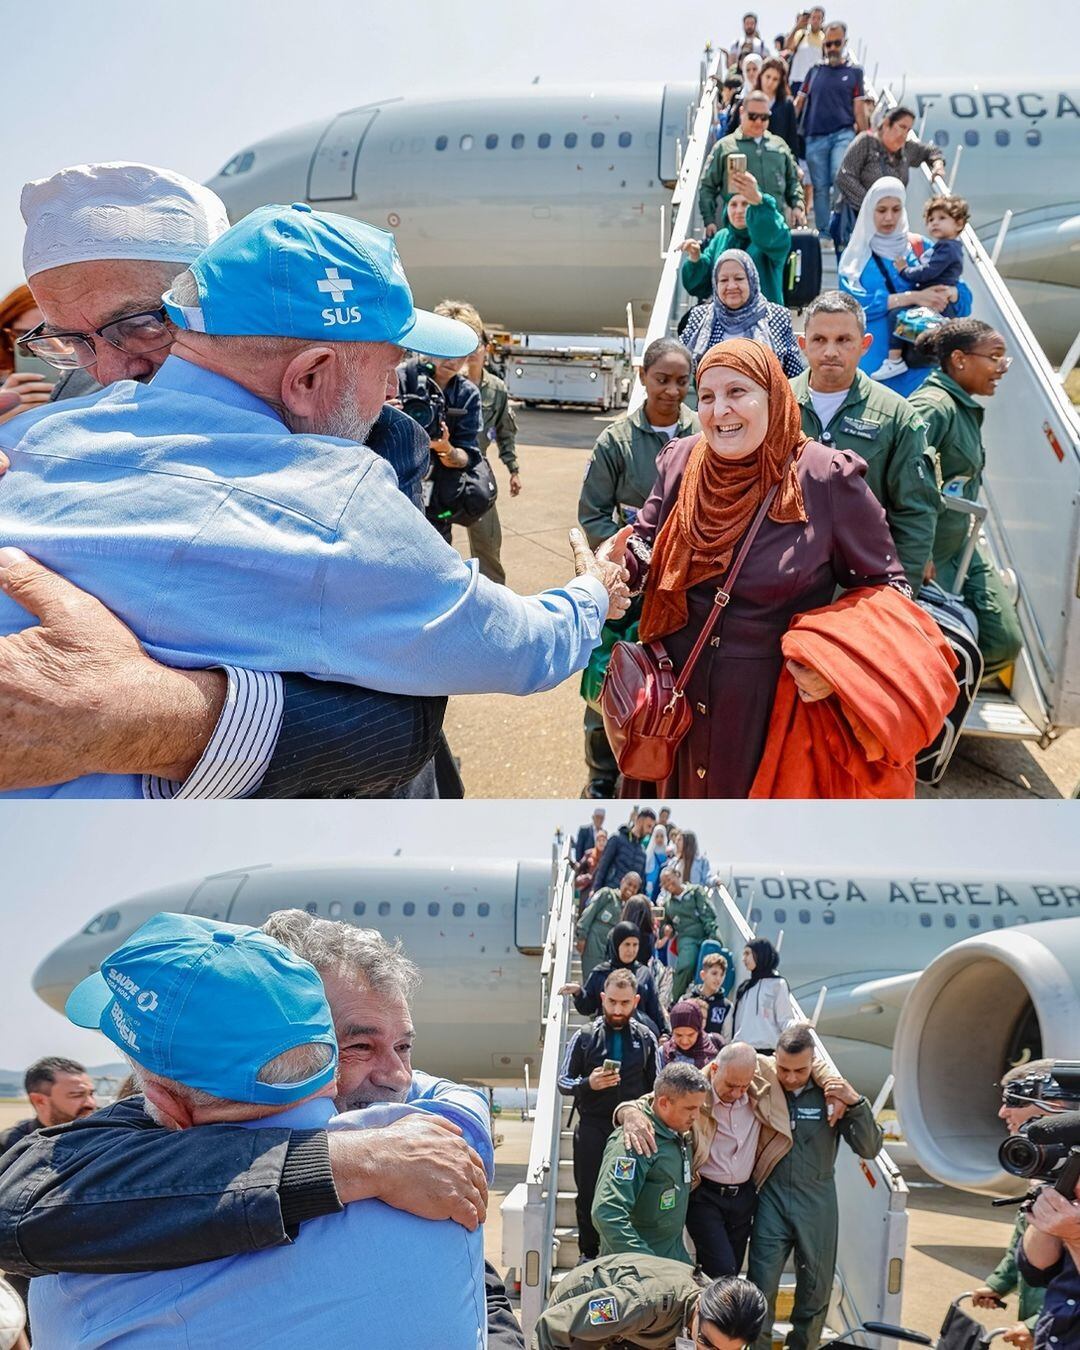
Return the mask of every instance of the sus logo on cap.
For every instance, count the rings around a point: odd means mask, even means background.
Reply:
[[[337,1058],[336,1038],[321,981],[313,966],[258,930],[193,916],[164,913],[149,919],[102,963],[101,970],[80,983],[67,1000],[67,1015],[76,1025],[98,1029],[148,1072],[230,1101],[283,1106],[309,1096],[334,1080]],[[288,1050],[311,1044],[327,1045],[325,1066],[301,1082],[269,1083],[257,1081],[262,1067]]]
[[[456,358],[470,355],[478,345],[475,332],[463,323],[416,308],[391,234],[342,215],[312,210],[306,203],[262,207],[240,220],[189,266],[198,286],[199,305],[179,305],[168,292],[163,303],[177,327],[224,336],[254,336],[394,344],[435,357]]]

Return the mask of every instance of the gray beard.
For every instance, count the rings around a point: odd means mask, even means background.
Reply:
[[[369,1105],[383,1103],[405,1103],[408,1089],[396,1091],[365,1083],[361,1085],[351,1094],[339,1096],[335,1101],[338,1111],[361,1110]]]
[[[284,413],[284,419],[290,431],[331,437],[364,445],[377,417],[366,417],[361,414],[358,395],[355,387],[350,387],[344,393],[337,407],[313,425],[298,427],[288,412]]]

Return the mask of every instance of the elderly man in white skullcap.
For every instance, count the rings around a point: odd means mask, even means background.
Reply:
[[[124,378],[146,382],[163,362],[173,339],[160,299],[178,274],[229,226],[225,208],[215,193],[175,172],[134,163],[107,163],[64,168],[49,178],[29,182],[22,191],[21,210],[26,226],[23,255],[25,275],[45,321],[30,340],[35,354],[62,370],[82,369],[101,386]]]

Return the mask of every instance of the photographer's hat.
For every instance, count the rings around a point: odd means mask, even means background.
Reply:
[[[333,1080],[337,1061],[336,1039],[320,976],[311,965],[257,929],[186,915],[163,913],[144,923],[86,979],[73,990],[66,1003],[67,1016],[77,1025],[99,1030],[138,1064],[154,1074],[231,1101],[282,1106],[309,1096]],[[265,1083],[257,1081],[261,1068],[284,1052],[313,1042],[328,1046],[325,1066],[301,1082]]]
[[[466,324],[414,308],[411,292],[392,236],[368,224],[297,203],[290,206],[270,205],[251,212],[212,244],[190,267],[198,285],[198,305],[178,305],[168,292],[163,299],[171,319],[181,328],[218,335],[283,337],[338,342],[394,343],[429,356],[451,358],[469,356],[477,347],[477,336]]]

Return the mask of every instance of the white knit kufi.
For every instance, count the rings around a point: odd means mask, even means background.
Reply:
[[[119,162],[72,166],[61,170],[50,178],[32,181],[23,186],[20,206],[27,227],[22,258],[27,279],[45,270],[73,263],[113,259],[165,261],[187,265],[230,226],[222,201],[209,189],[173,171],[140,164]]]

